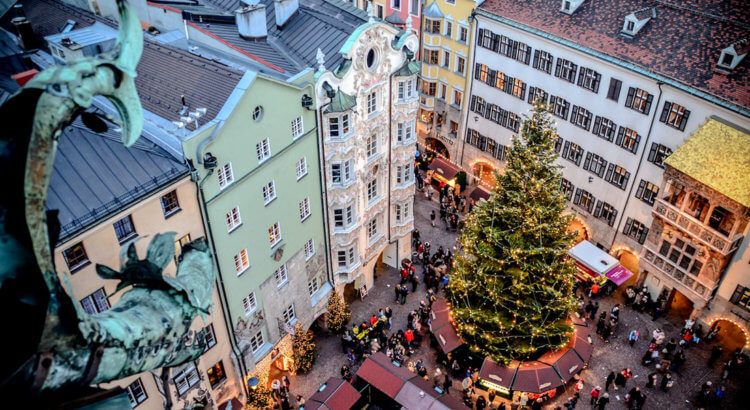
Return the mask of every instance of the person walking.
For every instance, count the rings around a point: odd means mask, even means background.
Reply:
[[[609,391],[608,390],[613,383],[616,377],[615,372],[613,371],[611,371],[607,377],[605,383],[605,391]]]
[[[670,372],[668,370],[664,375],[661,381],[660,386],[660,387],[662,391],[666,392],[674,385],[674,381]]]
[[[605,392],[597,401],[597,403],[596,408],[599,410],[603,410],[609,402],[609,394]]]
[[[638,339],[639,337],[639,333],[637,329],[633,329],[630,333],[629,338],[629,343],[630,347],[633,347],[635,343]]]
[[[658,378],[658,372],[653,372],[647,376],[647,382],[645,386],[645,387],[650,388],[654,388],[657,380]]]
[[[625,375],[625,369],[622,369],[624,370],[616,374],[614,382],[615,386],[615,390],[618,390],[619,387],[625,387],[627,380],[626,376]]]
[[[599,397],[601,392],[601,386],[597,386],[591,390],[590,395],[591,396],[590,403],[593,406],[595,406]]]
[[[430,218],[431,226],[434,227],[435,227],[436,213],[434,209],[431,211]]]
[[[488,403],[491,407],[492,406],[497,393],[494,389],[490,389],[488,393]]]

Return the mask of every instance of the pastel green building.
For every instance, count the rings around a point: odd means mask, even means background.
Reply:
[[[331,289],[327,274],[324,225],[316,121],[313,99],[314,72],[310,68],[284,81],[248,71],[216,117],[184,139],[183,145],[186,156],[192,163],[207,232],[211,239],[220,276],[218,285],[232,330],[235,354],[240,357],[241,373],[268,377],[268,371],[283,370],[289,366],[289,337],[284,338],[298,320],[306,330],[325,310],[325,302]]]

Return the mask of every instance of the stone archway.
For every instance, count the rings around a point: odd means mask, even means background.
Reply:
[[[577,216],[575,216],[568,226],[567,230],[570,232],[575,232],[577,236],[574,242],[576,244],[582,241],[591,239],[591,232],[589,226],[581,219]]]
[[[448,149],[445,144],[441,141],[435,138],[431,137],[427,137],[425,141],[427,149],[437,153],[450,161],[450,155]]]
[[[724,347],[724,352],[734,352],[736,348],[741,348],[750,347],[750,338],[744,326],[730,318],[720,317],[716,317],[709,320],[707,323],[711,327],[709,331],[719,329],[712,342],[720,344]]]
[[[490,163],[482,160],[475,160],[471,165],[472,172],[474,177],[480,180],[487,185],[491,187],[495,185],[495,174],[496,170],[494,166]]]
[[[609,252],[619,260],[620,264],[633,273],[633,276],[627,280],[621,285],[626,287],[635,284],[639,275],[639,262],[640,258],[638,254],[627,246],[616,246]]]

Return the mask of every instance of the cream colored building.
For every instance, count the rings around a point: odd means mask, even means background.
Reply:
[[[116,270],[120,268],[119,253],[122,248],[134,242],[140,258],[144,258],[148,244],[156,233],[175,232],[176,256],[180,251],[180,244],[205,236],[198,205],[195,184],[191,181],[187,165],[142,137],[132,149],[126,149],[115,135],[99,136],[74,123],[62,136],[52,178],[48,209],[60,209],[61,239],[53,253],[59,277],[69,276],[72,289],[72,299],[90,313],[94,314],[115,306],[122,292],[115,292],[118,281],[100,279],[95,268],[97,264],[106,265]],[[175,408],[183,408],[196,401],[206,403],[207,408],[215,408],[233,398],[240,398],[242,390],[231,356],[230,346],[221,303],[215,289],[213,310],[205,322],[199,316],[191,327],[194,332],[203,332],[207,345],[207,351],[197,360],[168,370],[169,399]],[[161,371],[143,373],[103,386],[108,389],[116,385],[125,389],[135,409],[165,409]],[[178,256],[165,268],[165,274],[174,275]]]

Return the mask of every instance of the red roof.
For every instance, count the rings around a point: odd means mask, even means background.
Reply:
[[[563,381],[554,369],[549,365],[536,361],[531,361],[520,364],[513,383],[512,390],[534,393],[542,393],[556,388],[563,385]]]
[[[325,383],[325,388],[317,392],[310,397],[308,407],[313,408],[349,409],[358,401],[361,396],[353,386],[347,382],[339,378],[331,377]]]
[[[519,363],[518,361],[513,361],[507,366],[501,366],[487,356],[484,361],[480,370],[479,378],[506,388],[510,389],[512,383]]]
[[[746,57],[729,75],[716,69],[721,50],[740,40],[750,38],[750,7],[743,1],[689,0],[671,0],[667,3],[644,0],[586,0],[571,16],[560,12],[560,2],[545,0],[487,0],[478,8],[480,14],[492,14],[518,23],[640,67],[646,71],[657,73],[745,108],[750,109],[750,58]],[[620,35],[625,16],[646,7],[655,7],[656,15],[632,40]]]

